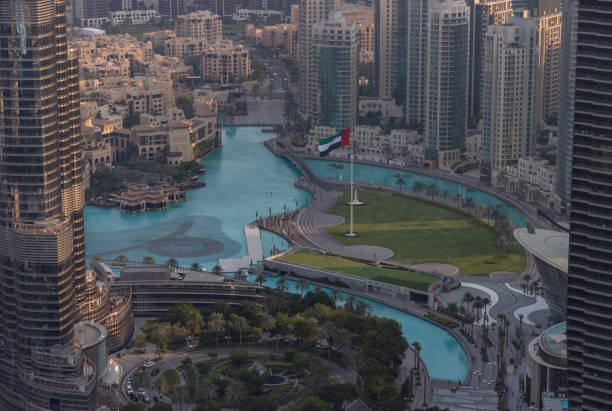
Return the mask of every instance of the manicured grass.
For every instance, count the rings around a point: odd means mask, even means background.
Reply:
[[[344,194],[328,212],[346,217],[346,224],[326,228],[327,232],[341,242],[348,245],[375,245],[390,248],[395,253],[392,259],[412,263],[443,263],[456,265],[462,274],[477,275],[486,275],[496,271],[523,272],[527,260],[523,250],[518,244],[514,244],[511,253],[504,257],[500,256],[496,247],[497,234],[492,226],[466,213],[448,206],[436,204],[422,199],[382,191],[359,188],[359,199],[365,202],[364,206],[354,208],[354,229],[360,235],[355,238],[348,238],[343,235],[348,231],[348,222],[349,208],[346,204],[349,189],[345,188]]]
[[[283,257],[283,260],[344,273],[411,288],[418,290],[426,291],[428,286],[437,280],[435,276],[423,275],[408,271],[386,269],[362,264],[335,256],[325,255],[309,251],[302,250]]]
[[[425,317],[446,327],[451,328],[456,328],[458,325],[458,323],[453,321],[434,313],[426,313]]]

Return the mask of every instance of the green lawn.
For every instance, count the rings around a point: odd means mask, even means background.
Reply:
[[[325,255],[309,251],[300,251],[284,256],[282,260],[340,272],[407,287],[418,290],[426,291],[428,286],[437,280],[435,276],[423,275],[407,271],[387,269],[362,264],[338,257],[334,256]]]
[[[344,194],[328,212],[345,217],[346,223],[338,226],[326,228],[327,232],[339,241],[348,245],[375,245],[390,248],[394,253],[393,259],[411,263],[446,263],[456,265],[462,274],[485,275],[497,271],[523,272],[526,262],[525,253],[520,245],[514,244],[511,254],[505,257],[500,256],[495,245],[497,236],[493,227],[465,213],[448,206],[435,204],[422,199],[404,196],[399,194],[363,188],[359,188],[359,198],[365,205],[354,209],[354,230],[360,235],[355,238],[347,238],[343,234],[348,231],[348,222],[349,208],[346,204],[349,189],[347,187]]]

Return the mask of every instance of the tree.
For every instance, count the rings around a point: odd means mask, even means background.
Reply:
[[[134,346],[135,346],[140,349],[142,349],[145,347],[146,343],[146,334],[142,333],[137,333],[134,338]]]
[[[422,182],[418,181],[417,181],[413,183],[412,187],[412,191],[416,193],[418,196],[424,190],[425,186]]]
[[[307,286],[304,280],[303,279],[299,279],[298,284],[299,282],[300,293],[301,291],[300,296],[303,297],[304,290]]]
[[[350,346],[351,342],[351,332],[345,328],[340,328],[335,331],[334,336],[334,342],[336,346],[338,351],[342,354],[345,366],[347,362],[346,353],[346,349]]]
[[[218,264],[214,266],[212,272],[216,275],[222,275],[223,271],[222,272],[222,267]]]
[[[504,234],[500,234],[497,239],[496,242],[496,247],[500,255],[500,256],[504,257],[508,255],[512,249],[512,245],[511,241],[508,236]]]
[[[306,318],[298,315],[292,321],[293,328],[296,336],[299,338],[299,342],[300,350],[302,349],[304,340],[312,338],[318,334],[318,328],[315,320],[310,318]]]
[[[467,310],[469,313],[470,309],[470,305],[474,300],[474,299],[473,295],[469,292],[465,292],[463,297],[462,302],[465,304],[467,304]]]
[[[332,408],[324,401],[318,397],[314,396],[313,397],[309,397],[300,402],[299,404],[295,404],[288,407],[285,411],[332,411]]]
[[[232,321],[232,326],[233,330],[239,334],[239,344],[242,345],[242,335],[243,333],[248,331],[249,329],[249,324],[247,320],[243,317],[239,316],[235,314],[231,314],[230,319],[231,323]]]
[[[455,316],[456,316],[459,310],[458,306],[456,302],[453,302],[448,304],[447,309],[450,315],[454,317]]]
[[[167,260],[166,265],[171,268],[176,268],[178,265],[178,260],[175,258],[171,258]]]
[[[433,183],[427,186],[427,194],[431,196],[431,201],[435,200],[434,199],[434,196],[438,194],[439,192],[439,191],[436,184],[434,183]]]
[[[158,395],[158,397],[161,396],[161,392],[165,390],[167,385],[167,382],[165,377],[161,376],[154,381],[153,386],[153,387],[156,391]]]
[[[127,263],[128,261],[127,257],[125,255],[121,254],[116,257],[115,260],[116,261],[120,263]]]
[[[138,388],[147,389],[151,384],[151,379],[148,373],[142,372],[136,372],[134,375],[133,384],[134,388],[140,389]]]
[[[148,411],[173,411],[173,408],[171,404],[170,404],[162,402],[158,403],[149,408],[148,407]]]
[[[189,397],[189,392],[187,387],[185,386],[177,386],[171,391],[170,395],[171,399],[174,404],[178,403],[179,409],[179,411],[182,411],[182,406],[184,402],[186,402]]]
[[[446,190],[445,189],[442,193],[442,198],[443,196],[445,203],[448,200],[449,196],[449,192]]]
[[[362,318],[366,318],[369,314],[371,310],[371,308],[369,304],[362,300],[358,300],[356,303],[355,308],[355,313],[359,315]]]
[[[215,333],[216,346],[218,346],[218,337],[219,333],[223,332],[225,327],[225,321],[222,313],[211,313],[211,317],[208,323],[208,329]]]
[[[459,193],[455,195],[455,199],[457,203],[457,206],[458,208],[461,202],[462,198],[461,193],[460,195]]]
[[[171,332],[171,327],[169,323],[156,323],[151,330],[147,334],[150,341],[155,344],[158,350],[158,355],[161,355],[162,347],[163,349],[166,345]]]
[[[144,265],[145,264],[147,265],[151,265],[155,264],[155,261],[153,257],[151,256],[145,256],[142,261]]]
[[[383,145],[382,150],[383,154],[388,164],[393,157],[394,150],[390,142],[387,142]]]
[[[130,403],[122,405],[120,408],[120,411],[146,411],[146,409],[147,409],[145,405],[141,403],[130,402]]]
[[[231,406],[237,407],[248,398],[248,392],[245,386],[241,381],[234,380],[225,388],[225,398]]]
[[[266,282],[266,277],[262,275],[258,275],[255,280],[255,283],[261,286],[263,286],[264,282]]]
[[[140,124],[140,115],[138,112],[134,112],[126,116],[123,120],[123,128],[128,130],[132,127],[136,125]]]
[[[200,267],[200,263],[196,262],[193,262],[191,265],[191,269],[194,270],[200,270],[201,266]]]
[[[402,177],[398,177],[395,182],[399,187],[399,191],[401,195],[401,190],[403,185],[407,183],[406,182]]]
[[[268,314],[266,314],[263,318],[261,322],[261,325],[262,329],[271,333],[276,327],[276,322],[275,318]]]
[[[193,101],[191,97],[186,95],[181,95],[183,96],[178,97],[176,105],[177,105],[177,107],[183,110],[187,119],[189,119],[193,118],[194,114]]]
[[[218,395],[218,387],[209,380],[205,378],[201,378],[199,382],[198,387],[194,395],[194,399],[199,403],[200,402],[217,399]]]

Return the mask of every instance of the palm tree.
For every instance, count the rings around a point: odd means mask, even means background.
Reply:
[[[431,201],[435,200],[434,199],[434,196],[438,194],[439,192],[439,191],[436,184],[435,183],[431,183],[433,184],[428,185],[426,190],[428,195],[432,196],[431,197]]]
[[[128,260],[126,256],[122,254],[120,255],[118,255],[115,260],[116,261],[120,263],[127,263]]]
[[[473,295],[469,292],[465,292],[463,297],[462,302],[465,304],[467,304],[467,310],[469,313],[470,309],[470,305],[474,300],[474,299]]]
[[[263,286],[263,283],[266,282],[266,277],[262,275],[258,275],[255,280],[255,283],[261,286]]]
[[[225,392],[225,398],[233,407],[237,407],[247,399],[248,395],[248,391],[244,384],[237,380],[232,380],[232,382],[226,387]]]
[[[490,220],[491,214],[494,210],[494,207],[492,206],[488,206],[487,208],[486,206],[487,216],[487,223],[490,224]]]
[[[171,268],[176,268],[178,265],[178,260],[175,258],[171,258],[167,260],[166,265]]]
[[[150,265],[155,264],[154,258],[151,256],[145,256],[142,261],[144,263],[142,264]]]
[[[410,154],[410,150],[408,146],[404,145],[401,148],[401,155],[404,161],[408,158]]]
[[[194,270],[200,270],[200,263],[197,262],[193,262],[191,265],[191,269]]]
[[[188,389],[186,386],[179,386],[174,388],[171,392],[171,398],[173,403],[178,403],[179,407],[179,411],[182,411],[182,406],[183,402],[187,399],[189,394]]]
[[[213,267],[213,274],[218,275],[222,275],[222,267],[218,264]]]
[[[462,200],[462,198],[461,193],[460,195],[459,193],[455,195],[455,198],[457,203],[457,207],[459,208],[461,200]]]
[[[240,270],[238,270],[234,273],[234,277],[236,280],[240,280],[241,279],[243,274],[242,271],[243,270],[238,269]]]
[[[416,193],[418,196],[424,190],[425,186],[422,182],[418,181],[417,181],[413,183],[412,187],[412,191]]]
[[[356,303],[355,308],[355,312],[363,318],[365,319],[369,314],[371,310],[371,309],[370,305],[365,302],[359,299]]]
[[[356,300],[354,296],[353,295],[349,295],[345,304],[344,308],[350,311],[353,311],[355,308],[355,302]]]
[[[222,313],[212,313],[208,325],[209,330],[215,333],[216,342],[216,346],[218,346],[218,337],[219,333],[223,332],[226,323]]]
[[[523,340],[522,339],[522,328],[524,316],[523,314],[519,314],[519,339]]]
[[[351,332],[345,328],[341,328],[335,331],[334,337],[334,341],[336,345],[337,350],[342,353],[344,363],[346,366],[346,349],[350,346],[351,342]]]
[[[468,197],[464,200],[466,201],[466,206],[468,210],[473,210],[473,209],[475,205],[474,201],[472,197]]]
[[[284,293],[288,290],[288,285],[285,278],[283,277],[282,277],[278,280],[277,284],[276,289]]]
[[[406,182],[402,177],[398,177],[395,182],[399,187],[399,191],[401,195],[401,191],[402,185],[406,184]]]
[[[247,320],[243,317],[241,316],[235,316],[238,317],[233,319],[232,326],[234,330],[235,331],[239,333],[239,344],[242,345],[242,336],[243,332],[245,332],[249,330],[249,324]]]
[[[473,309],[474,307],[477,311],[477,320],[480,320],[480,311],[483,307],[484,305],[482,300],[478,297],[476,297],[476,299],[473,304]]]
[[[393,153],[394,151],[392,146],[390,142],[387,142],[383,145],[382,150],[383,154],[386,160],[387,160],[387,165],[389,162],[393,157]]]
[[[208,379],[204,378],[199,381],[199,384],[194,396],[194,398],[198,403],[217,399],[218,395],[218,387]]]
[[[447,310],[450,315],[450,316],[455,317],[459,311],[458,304],[455,302],[451,302],[453,303],[449,303],[447,307]]]
[[[302,279],[300,279],[299,282],[300,294],[302,298],[303,296],[304,290],[307,286],[304,280]]]
[[[339,291],[336,289],[332,289],[331,292],[334,304],[335,307],[336,303],[338,296]]]

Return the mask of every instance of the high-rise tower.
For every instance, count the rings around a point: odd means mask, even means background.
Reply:
[[[575,34],[577,39],[576,54],[573,150],[571,185],[570,234],[567,303],[568,394],[571,410],[612,410],[612,332],[611,328],[612,308],[612,188],[610,184],[612,173],[612,102],[611,84],[612,74],[612,3],[601,0],[580,1]]]
[[[311,117],[313,125],[321,125],[341,129],[355,126],[357,113],[357,79],[359,59],[359,53],[356,26],[345,21],[341,16],[341,12],[336,12],[331,20],[318,23],[313,26],[311,51],[311,82],[310,97]]]
[[[513,12],[512,7],[512,0],[474,0],[469,3],[471,8],[470,15],[471,19],[470,30],[470,61],[469,84],[469,116],[476,120],[480,118],[481,80],[481,74],[484,66],[482,57],[483,51],[483,41],[489,26],[497,24],[506,24],[512,16]]]
[[[85,299],[85,279],[82,166],[78,68],[77,53],[67,48],[65,0],[6,0],[0,10],[0,90],[2,94],[0,117],[0,376],[0,409],[45,409],[72,410],[91,409],[95,403],[95,377],[79,349],[72,346],[73,326],[80,316],[79,310]]]
[[[534,104],[535,96],[534,80],[535,74],[535,55],[536,23],[530,19],[512,18],[507,25],[490,25],[484,39],[484,47],[482,79],[482,103],[483,135],[481,169],[481,181],[488,183],[492,182],[496,175],[507,166],[516,165],[520,157],[530,156],[533,151],[533,140],[536,129]]]
[[[578,8],[578,0],[564,0],[563,5],[563,21],[561,53],[559,99],[557,166],[557,183],[556,192],[564,209],[569,205],[571,185],[572,144],[574,128],[574,97],[576,62],[576,27]]]
[[[327,20],[330,12],[334,11],[335,7],[335,0],[301,0],[299,7],[298,46],[298,57],[299,77],[298,92],[299,110],[302,117],[307,118],[311,117],[311,111],[309,95],[311,87],[312,77],[310,72],[311,62],[311,57],[312,29],[315,24]]]
[[[427,160],[436,160],[440,168],[446,168],[460,159],[460,152],[464,145],[467,128],[467,120],[469,53],[469,37],[470,11],[465,2],[460,0],[430,0],[428,5],[426,86],[425,127],[425,134],[427,141]]]

